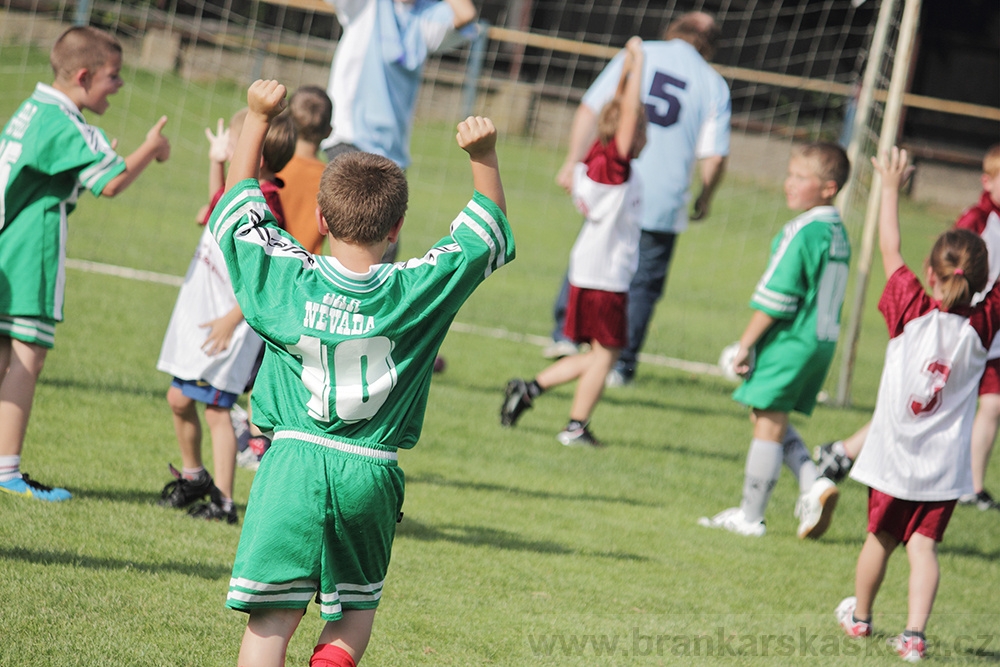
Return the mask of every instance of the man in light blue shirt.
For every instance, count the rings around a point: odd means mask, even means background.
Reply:
[[[410,164],[409,147],[412,119],[427,55],[456,46],[475,34],[476,9],[470,0],[329,0],[334,6],[343,30],[334,58],[327,91],[334,104],[333,133],[321,146],[330,158],[346,150],[361,150],[388,157],[405,170]]]
[[[666,29],[663,41],[644,41],[645,62],[642,87],[648,120],[646,148],[633,163],[643,182],[643,210],[638,269],[629,288],[628,323],[629,341],[615,369],[608,375],[608,385],[628,384],[635,373],[637,354],[643,343],[656,303],[662,295],[676,236],[687,228],[688,220],[699,220],[707,216],[713,194],[721,179],[729,151],[731,105],[729,86],[707,61],[713,54],[718,31],[713,18],[702,12],[691,12],[676,19]],[[587,91],[574,117],[567,157],[555,180],[569,192],[574,164],[581,160],[596,135],[596,120],[603,105],[613,97],[624,59],[621,53],[612,60]],[[688,214],[689,186],[695,161],[699,164],[701,190]],[[553,337],[558,341],[562,326],[556,302],[557,329]]]

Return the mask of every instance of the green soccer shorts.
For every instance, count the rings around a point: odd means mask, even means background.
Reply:
[[[0,335],[49,349],[54,348],[54,341],[56,321],[48,318],[16,317],[0,315]]]
[[[226,606],[246,613],[258,609],[305,609],[315,596],[323,620],[337,621],[346,609],[372,609],[378,606],[390,558],[391,547],[404,496],[404,474],[396,463],[396,453],[327,439],[310,433],[278,431],[254,478],[235,561]]]
[[[835,348],[834,343],[807,347],[787,343],[767,345],[757,350],[756,364],[750,378],[733,392],[734,400],[756,409],[789,413],[795,411],[808,415],[812,413],[831,364]]]

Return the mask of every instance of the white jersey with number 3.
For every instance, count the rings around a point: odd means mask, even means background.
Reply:
[[[874,416],[865,444],[851,471],[851,478],[896,498],[917,501],[949,501],[972,491],[970,444],[980,379],[987,360],[987,352],[1000,324],[1000,292],[992,290],[980,306],[945,312],[925,292],[918,278],[904,265],[889,280],[879,304],[890,333]]]

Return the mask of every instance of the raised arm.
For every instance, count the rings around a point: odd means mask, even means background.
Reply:
[[[907,152],[894,146],[888,154],[881,155],[881,159],[872,156],[872,164],[881,177],[881,199],[879,219],[879,244],[885,273],[887,278],[894,274],[904,263],[901,253],[901,240],[898,213],[899,189],[913,171],[913,167],[907,164]]]
[[[471,0],[444,0],[452,9],[454,16],[454,27],[457,31],[473,21],[477,15],[477,11]]]
[[[638,111],[642,108],[641,92],[642,72],[644,60],[641,37],[634,36],[628,40],[625,49],[626,53],[623,67],[616,94],[620,101],[621,107],[621,114],[615,134],[615,140],[618,152],[621,157],[627,159],[631,158],[634,139],[636,134],[641,116]]]
[[[145,168],[153,161],[162,162],[168,160],[170,153],[170,144],[166,137],[162,135],[162,130],[167,121],[167,117],[163,115],[148,132],[144,141],[135,151],[125,158],[126,169],[108,182],[102,190],[102,196],[113,197],[126,189],[131,183],[135,181]]]
[[[213,134],[210,128],[205,128],[205,135],[209,142],[209,170],[208,175],[209,199],[213,197],[219,189],[225,187],[225,164],[229,158],[229,129],[225,128],[225,122],[221,117],[217,122],[217,131]]]
[[[459,146],[469,154],[474,188],[491,200],[506,214],[505,195],[500,177],[496,149],[497,133],[493,123],[489,118],[471,116],[458,124],[456,139]]]
[[[572,192],[573,171],[576,163],[582,161],[590,147],[597,137],[597,116],[593,110],[585,104],[581,103],[575,112],[571,127],[568,150],[565,160],[556,177],[556,182],[568,193]]]
[[[248,88],[248,110],[231,162],[226,182],[226,191],[230,190],[237,183],[247,178],[258,178],[263,144],[272,119],[282,112],[286,105],[285,99],[286,87],[274,80],[257,80]]]

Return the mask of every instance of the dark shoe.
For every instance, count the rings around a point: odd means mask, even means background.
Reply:
[[[504,401],[501,407],[500,416],[502,426],[514,426],[520,415],[527,409],[532,408],[532,399],[529,395],[527,385],[524,380],[517,378],[510,380],[506,385]]]
[[[599,442],[591,433],[586,425],[575,429],[566,428],[557,435],[559,442],[565,446],[578,446],[598,448],[603,447],[603,443]]]
[[[239,519],[234,505],[228,512],[222,508],[222,506],[213,501],[192,506],[188,511],[188,515],[193,518],[217,521],[223,521],[230,525],[236,525]]]
[[[161,493],[161,497],[157,504],[164,507],[183,508],[188,506],[209,496],[215,487],[211,475],[206,471],[203,476],[195,480],[189,480],[182,477],[180,472],[170,463],[169,468],[175,480],[166,484]]]
[[[960,497],[958,503],[964,505],[971,505],[982,511],[986,511],[992,509],[1000,509],[1000,505],[985,489],[977,493],[965,495]]]

